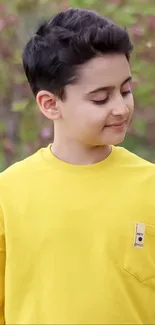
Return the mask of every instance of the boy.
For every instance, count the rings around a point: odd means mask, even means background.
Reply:
[[[24,69],[38,105],[43,114],[54,123],[54,142],[23,161],[15,164],[0,175],[0,307],[1,323],[12,324],[155,324],[155,202],[154,198],[155,178],[155,166],[124,149],[115,146],[123,141],[132,116],[134,106],[131,88],[131,75],[129,61],[132,45],[127,32],[115,25],[107,19],[87,10],[70,9],[65,12],[60,13],[42,25],[26,46],[23,53],[23,61]]]

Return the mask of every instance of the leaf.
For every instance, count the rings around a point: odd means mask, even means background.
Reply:
[[[147,82],[143,83],[142,82],[138,84],[135,88],[133,92],[135,97],[139,99],[139,105],[140,103],[142,107],[147,106],[153,103],[154,99],[154,96],[152,96],[153,88],[153,84],[148,82],[147,84]]]
[[[17,64],[21,64],[22,60],[21,59],[21,50],[17,49],[16,49],[13,56],[12,61],[12,63]]]
[[[6,126],[4,121],[0,121],[0,131],[1,133],[5,132]]]
[[[15,72],[14,78],[14,82],[18,85],[23,84],[26,80],[26,78],[24,74],[22,73],[17,72],[16,74]]]
[[[37,123],[35,117],[35,115],[33,111],[31,111],[31,115],[23,114],[21,120],[19,127],[19,136],[23,143],[24,142],[31,142],[35,141],[38,137],[39,136],[39,132],[37,127]]]
[[[0,147],[0,172],[2,172],[6,167],[6,160],[5,155],[2,149]]]
[[[125,11],[122,7],[121,10],[119,7],[119,9],[115,11],[114,15],[114,19],[120,24],[126,27],[126,26],[135,24],[137,20],[137,19],[133,14],[132,16],[132,12],[129,11]]]
[[[12,107],[12,111],[15,112],[19,112],[24,111],[29,103],[29,99],[24,99],[22,100],[13,102]]]
[[[106,15],[108,16],[114,13],[118,6],[116,3],[107,3],[106,8]]]
[[[144,135],[146,130],[147,125],[145,120],[141,118],[135,118],[132,123],[134,128],[137,133],[137,134],[142,135]]]

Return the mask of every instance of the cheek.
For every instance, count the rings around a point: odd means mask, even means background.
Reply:
[[[107,114],[106,114],[103,112],[99,112],[95,111],[97,112],[91,115],[87,116],[86,123],[87,128],[88,128],[94,133],[99,132],[103,129],[105,124],[106,124],[107,118]]]
[[[89,109],[89,113],[87,113],[87,117],[90,123],[98,125],[99,124],[103,125],[106,121],[108,117],[108,116],[110,113],[110,108],[109,110],[108,106],[104,105],[99,106],[95,105],[91,105],[93,106]]]
[[[109,110],[108,107],[98,106],[88,103],[84,101],[81,101],[77,99],[78,100],[68,104],[64,109],[64,120],[68,123],[75,129],[80,128],[82,133],[83,129],[88,131],[89,130],[96,132],[97,130],[102,129],[106,121],[109,114]]]

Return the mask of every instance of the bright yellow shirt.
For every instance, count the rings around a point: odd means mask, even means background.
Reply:
[[[0,175],[0,311],[1,324],[5,319],[6,324],[155,324],[155,166],[120,147],[113,147],[110,156],[102,162],[87,166],[78,166],[67,164],[54,157],[49,147],[40,150],[35,154],[21,162],[15,164]]]

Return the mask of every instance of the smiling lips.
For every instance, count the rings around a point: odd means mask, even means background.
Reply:
[[[110,127],[116,129],[123,129],[125,126],[127,121],[123,121],[115,123],[107,125],[106,126],[106,127]]]

